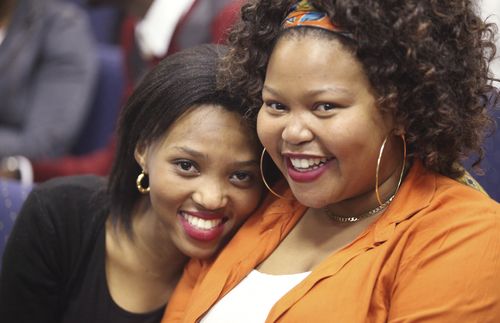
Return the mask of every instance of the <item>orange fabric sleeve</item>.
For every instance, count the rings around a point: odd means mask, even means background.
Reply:
[[[191,297],[193,290],[197,283],[204,275],[206,267],[203,265],[203,261],[196,259],[191,259],[186,266],[182,276],[176,288],[170,298],[167,309],[161,322],[163,323],[180,322],[182,321],[186,307]]]
[[[441,220],[436,223],[427,223],[424,230],[414,230],[419,233],[410,238],[406,244],[404,254],[408,255],[399,268],[389,307],[388,323],[415,322],[500,322],[500,280],[497,278],[500,272],[500,240],[498,236],[500,229],[500,216],[486,211],[482,214],[472,215],[451,226],[442,225]]]

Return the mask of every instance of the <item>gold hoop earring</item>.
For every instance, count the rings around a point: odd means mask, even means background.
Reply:
[[[142,182],[146,175],[146,174],[143,169],[140,174],[138,176],[136,180],[136,186],[139,192],[143,194],[147,194],[150,190],[150,187],[145,188],[142,186]]]
[[[395,195],[398,191],[400,187],[404,173],[406,165],[407,148],[404,134],[400,134],[403,141],[403,162],[398,184],[394,193],[387,202],[382,202],[379,191],[379,173],[380,165],[386,142],[387,142],[389,135],[386,136],[382,144],[380,149],[376,167],[376,174],[375,191],[378,203],[381,207],[386,204],[393,199]]]
[[[292,200],[294,199],[287,198],[275,192],[270,186],[267,182],[264,175],[263,166],[263,161],[266,150],[264,147],[260,158],[260,171],[262,180],[265,186],[272,194],[281,199],[288,200]]]

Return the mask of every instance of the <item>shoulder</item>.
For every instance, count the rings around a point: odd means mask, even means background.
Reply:
[[[400,223],[402,234],[398,237],[399,243],[404,249],[405,263],[417,264],[421,261],[430,261],[459,265],[467,259],[481,263],[486,267],[499,267],[500,251],[500,204],[490,198],[485,194],[475,189],[451,179],[437,174],[436,179],[436,190],[429,204],[410,217],[406,224]]]
[[[449,322],[464,321],[485,321],[484,318],[498,312],[499,296],[498,290],[500,266],[500,205],[483,193],[451,179],[437,176],[435,193],[429,203],[405,221],[396,225],[396,229],[399,233],[395,234],[388,247],[395,269],[391,275],[395,273],[391,302],[391,314],[393,318],[409,316],[415,318],[433,311],[437,320]]]
[[[91,175],[83,175],[79,176],[67,176],[55,178],[42,183],[36,186],[33,190],[33,194],[40,196],[45,196],[49,197],[53,196],[63,200],[74,197],[77,198],[84,198],[92,194],[98,190],[104,189],[106,185],[106,180],[102,177]]]
[[[84,176],[70,176],[53,179],[36,186],[29,195],[19,215],[19,221],[30,221],[33,223],[40,222],[50,226],[59,225],[67,225],[71,223],[83,224],[100,217],[104,217],[107,213],[108,198],[105,190],[106,186],[106,180],[100,177],[91,175]]]
[[[478,189],[464,184],[448,177],[436,175],[436,191],[428,207],[429,210],[442,215],[440,219],[435,219],[432,221],[447,220],[454,222],[466,220],[472,218],[476,220],[487,221],[498,221],[500,218],[500,204]]]
[[[489,221],[497,221],[500,214],[500,204],[491,198],[478,188],[425,169],[421,166],[417,165],[415,171],[409,175],[409,185],[403,192],[405,202],[399,206],[404,208],[407,205],[412,205],[417,212],[412,212],[411,221],[424,226],[428,225],[434,227],[471,219]]]
[[[90,202],[94,201],[98,203],[103,203],[106,199],[106,180],[102,177],[91,175],[84,175],[80,176],[68,176],[52,179],[36,186],[32,191],[28,199],[35,199],[38,204],[58,206],[64,206],[68,208],[90,207]]]
[[[461,228],[465,231],[472,231],[484,226],[489,227],[493,230],[499,230],[500,228],[496,227],[500,222],[500,204],[481,191],[449,178],[440,175],[436,175],[436,182],[434,194],[426,207],[419,211],[415,216],[415,226],[422,230],[443,230],[447,231],[454,230]]]

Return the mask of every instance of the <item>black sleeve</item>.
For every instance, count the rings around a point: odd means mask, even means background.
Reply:
[[[63,292],[64,276],[62,270],[61,248],[65,242],[60,241],[56,223],[54,223],[54,210],[50,210],[50,206],[43,199],[43,192],[35,188],[28,197],[17,219],[6,246],[3,258],[3,265],[0,275],[0,319],[3,323],[44,322],[53,323],[59,321],[61,296]]]

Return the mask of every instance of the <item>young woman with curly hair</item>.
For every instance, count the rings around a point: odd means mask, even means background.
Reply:
[[[270,188],[271,192],[259,210],[250,218],[213,262],[191,260],[169,304],[164,321],[205,322],[500,322],[500,205],[485,194],[456,180],[464,172],[459,166],[462,156],[475,152],[481,157],[481,140],[492,124],[486,110],[488,95],[493,90],[487,68],[495,53],[493,39],[495,26],[484,23],[479,17],[472,1],[442,1],[428,0],[386,1],[327,0],[305,1],[253,0],[242,8],[241,22],[231,33],[231,49],[226,59],[225,82],[233,93],[245,97],[251,113],[256,112],[258,135],[265,148],[261,156],[270,155],[285,180]]]

